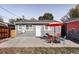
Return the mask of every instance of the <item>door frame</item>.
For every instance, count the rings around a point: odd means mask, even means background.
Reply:
[[[36,25],[36,28],[35,33],[36,31],[35,36],[37,37],[41,37],[42,35],[42,26],[40,25]]]

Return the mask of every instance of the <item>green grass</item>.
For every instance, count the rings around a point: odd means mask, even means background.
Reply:
[[[0,48],[0,53],[3,54],[17,54],[15,53],[20,54],[78,54],[79,52],[79,48],[67,47],[59,47],[61,48],[57,47],[47,48],[41,47],[38,47],[34,48]]]

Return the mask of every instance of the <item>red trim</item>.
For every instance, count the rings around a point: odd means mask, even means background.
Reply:
[[[48,26],[63,26],[65,24],[48,24]]]

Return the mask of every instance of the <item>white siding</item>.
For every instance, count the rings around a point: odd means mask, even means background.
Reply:
[[[61,34],[61,26],[56,26],[55,29],[55,35],[59,34],[57,33]]]

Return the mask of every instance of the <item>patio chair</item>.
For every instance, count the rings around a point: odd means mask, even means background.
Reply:
[[[61,34],[59,33],[57,33],[56,38],[56,39],[60,41]]]
[[[60,41],[61,44],[64,44],[65,42],[65,40],[66,36],[63,37],[65,38],[61,38],[61,36],[58,32],[56,36],[58,41]]]
[[[48,39],[48,43],[50,43],[56,40],[56,37],[53,36],[47,33],[46,36],[47,34]]]

